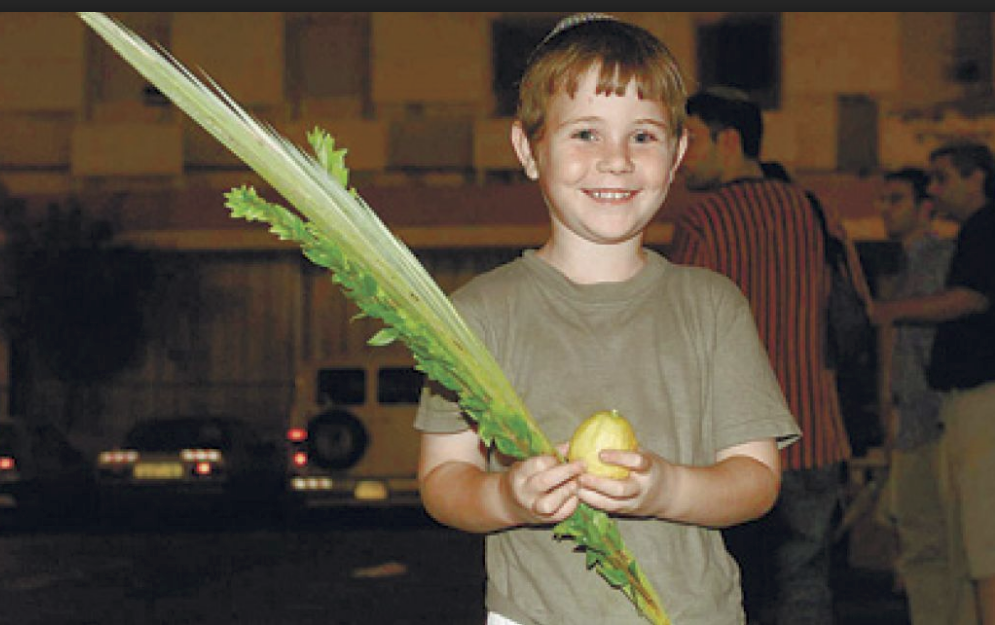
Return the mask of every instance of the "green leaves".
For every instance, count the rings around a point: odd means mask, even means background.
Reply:
[[[325,170],[329,172],[336,181],[343,187],[349,189],[350,193],[356,195],[356,191],[348,186],[349,171],[345,164],[345,157],[348,151],[344,148],[336,150],[334,138],[324,130],[317,126],[307,133],[307,138],[315,153],[316,158]]]
[[[478,433],[485,444],[495,446],[501,453],[520,459],[553,452],[553,447],[522,409],[504,404],[489,388],[487,377],[473,370],[474,362],[463,360],[463,350],[455,350],[442,339],[447,330],[433,327],[394,300],[369,269],[363,258],[353,257],[315,224],[303,220],[288,209],[261,198],[253,188],[242,186],[224,194],[232,217],[269,224],[269,230],[281,239],[298,242],[308,260],[332,271],[332,278],[357,305],[365,316],[380,319],[386,325],[367,341],[371,346],[384,346],[400,340],[412,351],[419,369],[432,379],[457,394],[462,409],[478,423]],[[669,623],[651,586],[643,577],[633,556],[625,547],[615,523],[604,513],[582,504],[576,513],[555,527],[554,534],[558,539],[572,539],[586,554],[586,563],[614,588],[620,589],[650,621],[659,624]],[[344,150],[335,150],[333,138],[316,128],[308,136],[320,163],[344,186],[348,181],[348,171],[344,165]]]
[[[101,12],[80,12],[79,17],[164,95],[264,179],[294,207],[294,212],[260,197],[252,187],[233,188],[224,197],[233,217],[268,224],[271,232],[283,240],[295,241],[310,261],[329,270],[332,279],[366,316],[381,320],[385,326],[369,340],[375,346],[400,340],[412,351],[418,370],[456,394],[467,415],[478,423],[482,442],[516,458],[556,453],[489,351],[470,329],[418,260],[386,227],[349,184],[344,149],[336,149],[332,136],[317,127],[307,135],[315,156],[307,156],[268,125],[259,123],[213,81],[205,85],[177,60],[146,42]],[[670,624],[653,589],[623,544],[614,521],[602,513],[583,506],[568,520],[556,527],[558,536],[575,540],[579,548],[587,550],[588,562],[613,586],[622,590],[645,618],[658,625]]]
[[[587,567],[596,570],[608,584],[624,593],[642,615],[655,625],[669,625],[670,621],[651,583],[642,572],[635,558],[625,545],[616,523],[606,514],[582,503],[572,516],[558,524],[554,529],[554,536],[558,539],[573,539],[581,550],[585,551]]]
[[[475,361],[467,358],[464,346],[446,341],[447,329],[433,326],[393,297],[368,268],[363,257],[354,257],[316,225],[301,219],[284,207],[265,201],[252,188],[241,187],[224,194],[232,217],[268,223],[271,231],[282,239],[296,241],[308,259],[332,272],[332,278],[357,305],[365,316],[379,319],[386,324],[367,341],[371,346],[384,346],[400,340],[411,350],[420,371],[457,395],[461,407],[478,425],[478,433],[485,444],[495,446],[501,453],[521,459],[540,454],[555,453],[553,447],[520,405],[504,403],[489,385],[491,381],[485,372],[475,370]],[[585,551],[587,567],[595,570],[607,583],[623,592],[645,617],[658,625],[670,623],[650,583],[643,576],[635,559],[625,546],[614,521],[603,512],[581,504],[576,513],[553,528],[556,539],[572,539],[578,548]],[[348,171],[344,164],[345,150],[335,150],[333,138],[317,127],[307,135],[319,161],[342,186],[348,183]]]
[[[368,340],[368,344],[372,346],[379,347],[390,345],[398,339],[399,333],[394,328],[388,327],[380,330],[372,337]]]

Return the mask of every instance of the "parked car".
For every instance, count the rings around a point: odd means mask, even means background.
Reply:
[[[156,418],[138,422],[127,432],[119,446],[99,453],[97,461],[97,485],[101,506],[106,511],[120,511],[134,505],[142,506],[149,503],[184,506],[194,503],[277,506],[281,490],[282,462],[276,443],[262,438],[256,429],[242,419],[224,415],[194,415]]]
[[[61,430],[52,423],[30,423],[18,418],[0,417],[0,509],[7,513],[4,517],[25,526],[55,522],[74,522],[83,520],[92,511],[93,497],[93,466],[84,453],[72,444]]]
[[[396,357],[384,356],[354,360],[343,358],[298,364],[295,404],[288,417],[286,436],[287,510],[291,513],[313,509],[347,506],[420,506],[417,478],[418,438],[412,426],[425,376],[415,369],[411,357],[406,355]]]

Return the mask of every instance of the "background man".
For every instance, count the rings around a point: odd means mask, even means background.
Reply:
[[[889,451],[889,480],[887,508],[894,520],[899,540],[897,570],[906,592],[912,625],[922,625],[947,622],[950,593],[945,524],[938,482],[938,452],[942,428],[939,417],[940,395],[928,385],[926,374],[935,327],[931,325],[902,325],[893,332],[889,327],[880,332],[879,365],[881,369],[881,411],[885,421],[886,447]],[[953,241],[938,237],[932,226],[933,205],[926,193],[930,178],[921,168],[906,168],[884,174],[876,205],[881,214],[889,239],[900,244],[902,252],[899,271],[878,286],[890,298],[904,298],[935,293],[943,288],[953,248]]]
[[[974,143],[944,145],[930,155],[931,179],[929,190],[938,210],[961,224],[945,288],[934,294],[874,304],[873,320],[882,325],[893,323],[938,323],[927,374],[930,385],[943,392],[941,418],[945,428],[940,450],[943,497],[950,536],[949,555],[954,573],[956,614],[945,622],[995,624],[995,479],[995,332],[995,270],[995,158],[987,145]]]
[[[739,91],[714,87],[690,97],[688,105],[689,146],[680,170],[688,189],[701,193],[677,220],[671,260],[710,268],[726,275],[739,285],[750,302],[760,334],[789,405],[803,432],[800,442],[782,452],[783,481],[780,498],[774,510],[764,519],[726,531],[727,542],[742,566],[746,608],[751,622],[759,622],[769,608],[778,622],[829,625],[835,623],[829,575],[832,522],[840,496],[842,464],[852,455],[841,412],[834,371],[827,366],[824,341],[827,271],[822,230],[803,188],[776,177],[765,176],[759,158],[763,128],[760,108]],[[827,227],[842,235],[842,223],[836,211],[826,210]]]

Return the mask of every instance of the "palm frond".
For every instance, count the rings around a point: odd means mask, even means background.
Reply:
[[[303,152],[269,126],[258,121],[244,110],[210,78],[205,77],[206,85],[164,49],[156,49],[112,19],[100,13],[82,12],[79,16],[140,73],[188,115],[254,170],[324,235],[356,271],[369,277],[394,308],[405,311],[417,323],[433,331],[448,353],[460,355],[456,361],[464,364],[459,373],[467,386],[486,391],[487,401],[532,421],[517,395],[486,348],[466,325],[448,299],[407,246],[392,234],[365,201],[338,181],[319,160]],[[552,446],[540,436],[535,436],[542,449],[519,449],[519,453],[549,452]],[[335,148],[323,149],[318,156],[327,162]],[[530,429],[539,430],[532,422]]]
[[[348,172],[344,164],[344,150],[336,150],[333,137],[317,128],[308,137],[316,157],[303,152],[268,125],[258,122],[207,76],[204,83],[163,49],[156,49],[111,18],[96,12],[79,12],[80,17],[140,73],[189,116],[249,166],[289,202],[294,211],[261,198],[252,188],[244,187],[226,193],[226,203],[234,217],[268,223],[273,234],[298,243],[309,260],[329,269],[342,290],[366,315],[382,320],[385,328],[370,340],[374,345],[400,340],[410,349],[418,366],[427,376],[457,394],[461,408],[478,423],[481,439],[517,459],[556,451],[533,419],[496,361],[407,246],[393,235],[364,200],[347,185]],[[575,515],[555,528],[557,537],[574,539],[578,547],[587,551],[588,562],[608,583],[624,592],[643,616],[659,625],[670,624],[654,590],[623,543],[614,521],[602,512],[582,505]]]

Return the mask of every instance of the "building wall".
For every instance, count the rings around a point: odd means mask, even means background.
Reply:
[[[448,186],[496,180],[488,172],[512,175],[518,169],[506,140],[507,120],[494,114],[491,24],[503,21],[556,20],[557,13],[175,13],[118,13],[113,15],[147,39],[160,42],[190,67],[204,71],[249,109],[301,144],[304,129],[321,124],[350,147],[351,166],[367,185],[439,184]],[[6,13],[0,14],[0,177],[12,193],[26,195],[121,189],[225,188],[246,174],[240,162],[181,113],[146,91],[144,82],[72,13]],[[957,37],[964,16],[956,13],[824,13],[788,12],[780,14],[780,103],[766,113],[768,130],[763,155],[801,173],[852,172],[853,164],[840,154],[841,130],[855,126],[842,116],[858,114],[840,98],[864,97],[878,110],[866,133],[842,138],[846,142],[871,142],[877,165],[887,166],[920,159],[929,147],[921,126],[941,123],[927,116],[909,121],[909,112],[960,98],[970,86],[957,81],[950,71],[965,55]],[[694,86],[697,82],[697,28],[736,16],[723,13],[636,13],[619,14],[659,34],[670,45]],[[979,83],[990,90],[992,79],[988,74]],[[975,19],[991,21],[990,13],[979,13]]]
[[[72,195],[95,212],[122,193],[112,212],[129,242],[171,253],[197,255],[199,274],[176,325],[152,338],[141,363],[101,389],[76,423],[78,435],[111,440],[134,419],[170,410],[210,409],[250,414],[278,431],[292,399],[293,382],[300,360],[364,354],[374,325],[351,321],[356,311],[326,278],[302,262],[298,252],[257,226],[229,220],[220,195],[234,185],[266,186],[223,147],[164,100],[72,13],[0,13],[0,181],[34,211]],[[319,124],[346,146],[354,185],[395,231],[421,253],[427,268],[446,291],[545,237],[546,211],[533,185],[523,183],[507,140],[509,119],[500,113],[493,66],[492,25],[500,20],[521,24],[556,21],[556,13],[151,13],[113,14],[148,40],[160,42],[193,70],[205,72],[255,114],[303,146],[305,131]],[[881,236],[870,208],[874,167],[922,161],[929,148],[947,137],[968,134],[992,140],[995,128],[989,116],[968,117],[944,111],[942,104],[991,87],[991,75],[968,85],[953,79],[950,69],[968,55],[958,44],[964,16],[951,13],[785,13],[780,14],[781,65],[778,106],[766,111],[765,159],[782,161],[804,183],[842,211],[861,239]],[[698,28],[730,18],[728,13],[620,13],[663,37],[682,64],[692,86],[698,85]],[[62,415],[75,408],[63,385],[38,373],[29,404],[37,414]],[[687,196],[676,187],[649,236],[653,245],[666,245],[670,220]],[[5,406],[10,372],[0,365],[0,398]],[[0,339],[0,357],[9,347]]]

